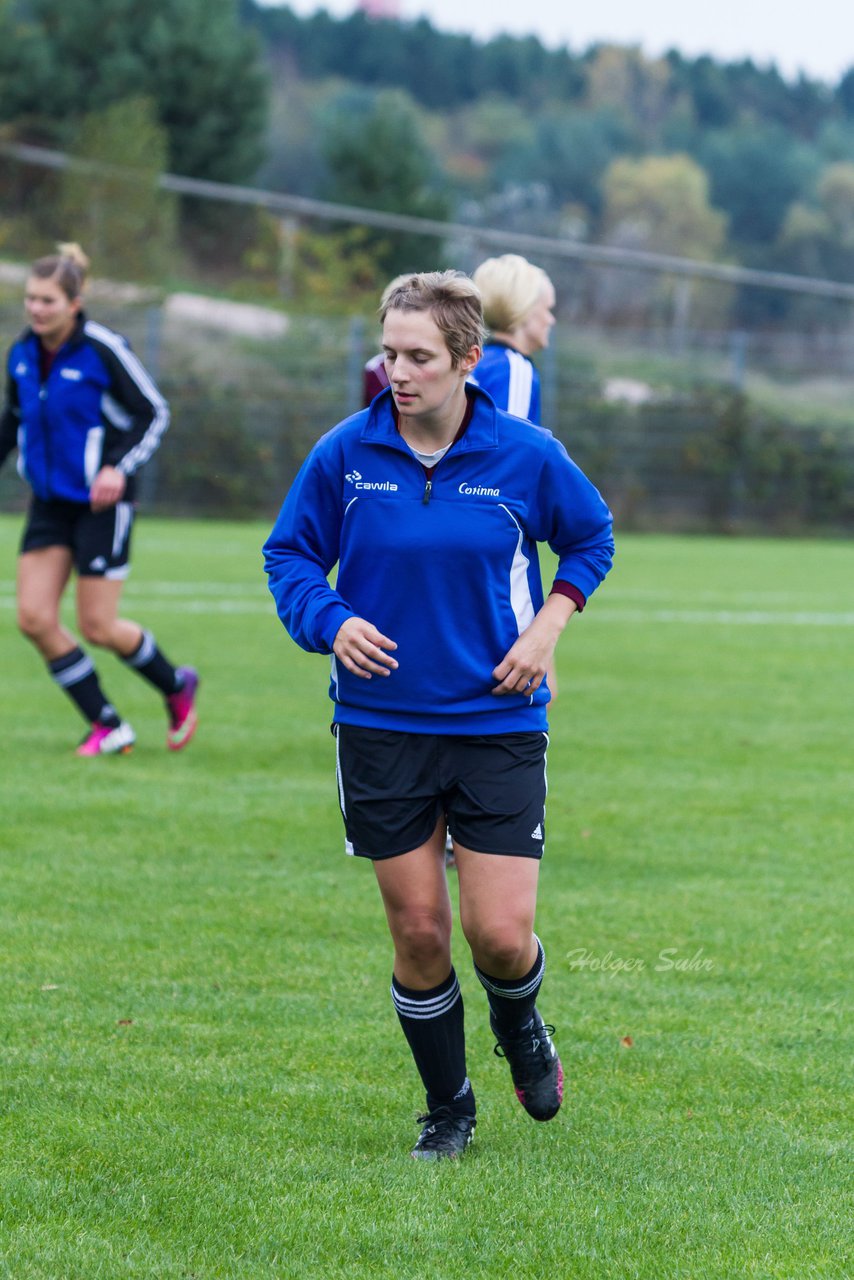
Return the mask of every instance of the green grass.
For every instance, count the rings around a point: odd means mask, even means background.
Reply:
[[[484,998],[460,943],[456,961],[468,1008],[469,1066],[481,1108],[475,1146],[459,1165],[428,1167],[408,1159],[420,1094],[389,1000],[390,946],[370,866],[345,858],[334,785],[325,661],[295,649],[269,609],[260,571],[261,526],[141,521],[126,603],[177,660],[197,662],[203,674],[202,725],[190,750],[175,757],[164,750],[164,716],[150,690],[108,655],[100,663],[107,690],[139,732],[130,757],[80,762],[71,752],[83,726],[14,629],[12,586],[19,521],[0,518],[0,651],[4,673],[0,973],[0,1277],[28,1280],[293,1277],[591,1278],[850,1277],[850,940],[851,740],[854,547],[843,543],[621,538],[614,575],[560,644],[561,693],[551,721],[549,832],[537,925],[549,954],[542,1009],[553,1022],[570,1083],[564,1110],[549,1126],[531,1123],[514,1099],[504,1064],[492,1055]]]

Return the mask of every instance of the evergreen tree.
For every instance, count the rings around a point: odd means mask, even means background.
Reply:
[[[386,211],[435,219],[448,217],[448,202],[437,189],[437,166],[421,132],[411,100],[397,91],[385,91],[374,97],[353,92],[338,99],[321,128],[320,146],[328,171],[324,194],[332,201]],[[381,232],[370,235],[380,264],[388,277],[407,270],[431,269],[437,265],[438,246],[434,238]]]
[[[239,25],[233,0],[162,0],[155,6],[134,0],[12,0],[0,16],[0,121],[17,125],[19,132],[30,139],[65,147],[75,135],[82,117],[131,98],[149,98],[168,139],[168,168],[181,174],[225,181],[242,181],[252,176],[259,165],[266,114],[266,79],[260,64],[256,38]]]

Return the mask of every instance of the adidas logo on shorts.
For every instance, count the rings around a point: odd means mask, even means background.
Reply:
[[[531,835],[531,839],[538,840],[543,840],[543,835],[542,826],[539,822],[533,831],[532,831]]]

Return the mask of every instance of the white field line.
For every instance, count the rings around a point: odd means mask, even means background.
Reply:
[[[592,603],[584,621],[599,623],[703,625],[707,626],[854,627],[854,611],[831,611],[792,609],[750,609],[673,608],[612,604],[613,592],[611,597]],[[129,580],[126,590],[128,606],[142,604],[161,611],[205,615],[229,614],[246,615],[268,615],[275,612],[272,598],[266,597],[263,584],[215,582],[147,582],[136,584]],[[14,584],[9,581],[0,581],[0,609],[15,608]],[[787,597],[782,593],[768,593],[766,597],[782,603]],[[708,599],[710,593],[697,593],[692,599]],[[636,597],[640,592],[620,592],[626,598]],[[761,592],[748,598],[755,604],[762,596]],[[667,598],[660,591],[657,599]]]
[[[741,625],[748,626],[854,627],[854,612],[769,611],[751,610],[740,611],[730,610],[650,609],[616,609],[603,606],[594,614],[591,610],[591,618],[595,617],[597,621],[624,623],[668,623],[727,626]]]

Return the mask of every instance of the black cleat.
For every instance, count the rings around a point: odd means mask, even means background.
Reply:
[[[532,1022],[523,1030],[510,1036],[499,1034],[491,1017],[490,1024],[498,1041],[493,1052],[508,1061],[517,1097],[530,1116],[539,1121],[548,1121],[556,1115],[561,1105],[563,1096],[563,1072],[561,1063],[550,1037],[556,1031],[553,1026],[545,1024],[535,1008]]]
[[[438,1159],[459,1157],[471,1143],[476,1121],[474,1116],[456,1113],[450,1106],[439,1106],[427,1114],[418,1117],[418,1123],[424,1126],[417,1142],[410,1155],[416,1159]]]

